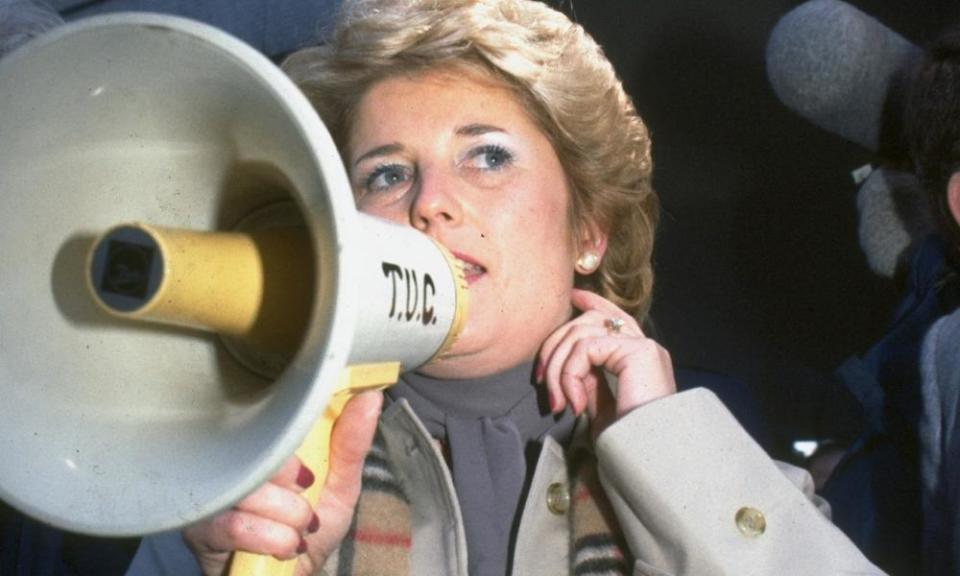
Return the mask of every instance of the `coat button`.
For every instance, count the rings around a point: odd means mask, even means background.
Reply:
[[[546,500],[548,509],[555,515],[563,515],[570,509],[570,496],[568,491],[564,485],[559,482],[554,482],[548,487]]]
[[[766,526],[765,518],[762,512],[754,508],[748,507],[743,507],[737,511],[735,518],[737,527],[744,536],[751,537],[756,537],[761,535],[765,532]]]

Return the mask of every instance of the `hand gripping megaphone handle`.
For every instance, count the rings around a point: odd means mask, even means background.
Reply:
[[[323,415],[305,439],[296,454],[303,463],[314,472],[316,480],[312,486],[305,490],[304,495],[312,507],[316,506],[329,470],[330,437],[334,423],[349,400],[357,394],[365,390],[382,389],[396,382],[399,376],[400,362],[381,363],[349,366],[344,370],[339,383],[328,403]],[[230,576],[293,576],[297,565],[297,559],[279,560],[272,556],[243,552],[236,552],[233,557],[230,567]]]

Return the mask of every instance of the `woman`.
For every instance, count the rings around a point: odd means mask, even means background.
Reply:
[[[773,462],[769,461],[710,393],[702,390],[676,394],[669,355],[641,330],[652,291],[651,251],[657,212],[648,133],[599,47],[583,30],[546,5],[531,0],[347,1],[328,43],[293,55],[285,68],[310,97],[341,148],[361,211],[411,225],[441,241],[463,262],[471,295],[471,317],[450,355],[404,377],[384,395],[362,394],[349,404],[333,432],[330,476],[315,511],[298,495],[312,475],[293,459],[277,476],[230,511],[185,531],[185,540],[207,574],[220,574],[231,550],[240,549],[300,560],[299,571],[344,574],[541,574],[586,573],[782,574],[877,573]],[[809,492],[807,476],[796,481]]]

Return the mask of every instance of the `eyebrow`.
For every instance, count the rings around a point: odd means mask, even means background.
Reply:
[[[392,143],[377,147],[365,153],[357,158],[353,163],[354,167],[358,166],[363,161],[373,157],[389,155],[400,151],[403,147],[398,143]]]
[[[485,124],[476,124],[476,123],[459,127],[455,130],[455,134],[459,136],[474,136],[481,135],[492,132],[496,132],[505,133],[505,130],[496,126]]]

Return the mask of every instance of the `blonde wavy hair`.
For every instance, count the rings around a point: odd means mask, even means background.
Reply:
[[[608,249],[596,273],[578,279],[578,285],[599,293],[643,321],[650,306],[653,284],[652,253],[659,206],[652,184],[651,144],[648,131],[599,45],[584,30],[561,13],[535,0],[345,0],[335,24],[318,45],[293,53],[283,66],[312,102],[340,148],[344,149],[357,103],[372,85],[392,75],[410,75],[444,66],[479,72],[500,80],[514,92],[550,140],[564,168],[571,192],[570,226],[577,232],[591,225],[608,233]]]

